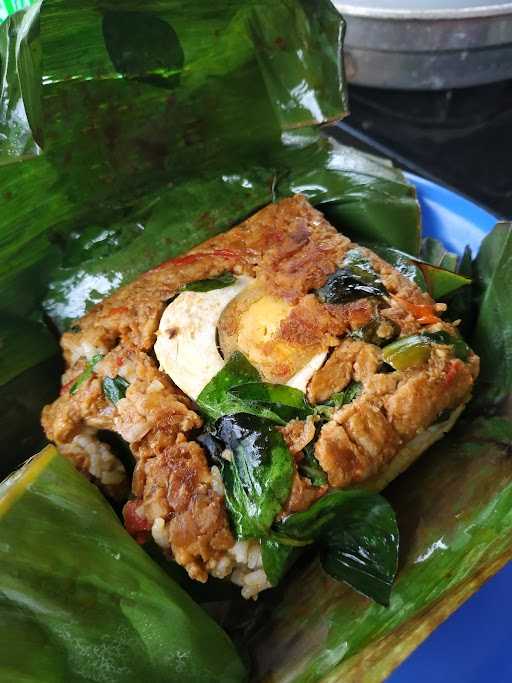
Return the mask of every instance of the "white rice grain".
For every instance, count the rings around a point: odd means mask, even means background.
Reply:
[[[89,473],[105,485],[119,484],[125,479],[126,475],[123,465],[111,451],[108,445],[99,441],[96,436],[96,432],[93,429],[89,429],[76,436],[69,445],[69,449],[71,452],[78,449],[86,453],[89,458]],[[67,445],[59,446],[63,453],[66,453]]]
[[[227,448],[220,453],[221,457],[230,462],[233,460],[233,451]]]
[[[216,466],[211,466],[211,482],[212,488],[217,495],[224,497],[225,491],[221,474],[219,468]]]
[[[159,379],[154,379],[148,386],[146,391],[148,392],[146,393],[155,393],[161,391],[165,388],[163,383],[158,380]]]
[[[234,564],[234,559],[226,555],[221,558],[221,559],[209,566],[210,574],[217,578],[221,579],[225,578],[232,572]]]
[[[248,554],[247,564],[248,568],[252,570],[258,568],[262,566],[262,561],[261,546],[259,542],[255,542],[257,543],[252,543],[249,549]]]
[[[151,530],[152,536],[155,541],[161,548],[165,549],[169,548],[169,541],[167,532],[165,526],[165,520],[161,517],[157,517],[154,521]]]
[[[229,549],[229,553],[233,556],[238,564],[242,565],[246,565],[247,563],[249,541],[237,541],[233,547]]]

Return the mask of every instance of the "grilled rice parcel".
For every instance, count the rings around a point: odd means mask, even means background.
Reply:
[[[135,461],[130,500],[124,505],[125,528],[142,543],[151,538],[193,578],[203,582],[211,575],[240,584],[244,597],[253,597],[278,581],[296,550],[314,539],[319,519],[338,504],[337,491],[371,497],[452,427],[469,399],[480,361],[460,337],[456,325],[442,320],[445,307],[375,253],[340,234],[301,196],[293,196],[264,208],[237,227],[148,272],[93,308],[61,339],[66,365],[60,398],[43,410],[42,423],[47,435],[76,466],[111,495],[122,496],[127,483],[124,467],[101,438],[104,429],[117,434],[128,444]]]

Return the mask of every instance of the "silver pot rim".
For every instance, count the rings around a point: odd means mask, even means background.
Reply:
[[[387,20],[423,20],[428,21],[479,18],[489,18],[512,14],[512,2],[477,6],[473,7],[438,9],[400,9],[365,7],[341,0],[333,0],[336,9],[343,15]]]

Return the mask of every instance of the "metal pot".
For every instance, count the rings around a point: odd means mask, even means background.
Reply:
[[[483,6],[469,0],[458,4],[455,0],[417,0],[405,3],[405,0],[378,0],[369,7],[370,1],[348,2],[333,0],[334,4],[347,20],[347,33],[345,43],[345,64],[349,82],[361,85],[388,88],[435,90],[476,85],[512,78],[512,1]]]

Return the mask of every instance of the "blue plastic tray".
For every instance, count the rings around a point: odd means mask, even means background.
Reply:
[[[510,563],[435,631],[390,677],[390,683],[508,683],[512,680],[512,660],[509,650],[509,635],[512,624],[512,563]],[[467,243],[476,252],[483,237],[496,224],[497,218],[477,205],[450,190],[408,173],[408,177],[416,186],[423,216],[423,233],[441,240],[447,248],[460,254]]]

